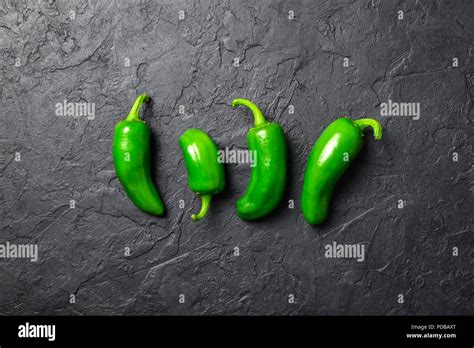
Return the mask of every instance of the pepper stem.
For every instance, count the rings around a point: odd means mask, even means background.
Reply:
[[[382,127],[379,122],[373,119],[366,118],[368,119],[361,119],[353,121],[361,130],[362,132],[366,127],[371,127],[373,130],[374,138],[379,141],[382,137]]]
[[[201,196],[202,203],[200,212],[196,215],[197,214],[192,214],[191,218],[193,221],[197,221],[203,218],[206,214],[209,208],[212,196],[213,195],[201,195],[200,198]]]
[[[245,106],[251,110],[253,114],[255,122],[255,127],[260,126],[267,123],[266,120],[261,111],[255,104],[246,99],[234,99],[231,104],[233,108],[234,107],[241,105]]]
[[[151,99],[149,95],[145,93],[143,93],[138,96],[131,110],[126,118],[126,121],[141,121],[140,117],[139,116],[139,112],[142,105],[142,104],[147,102]]]

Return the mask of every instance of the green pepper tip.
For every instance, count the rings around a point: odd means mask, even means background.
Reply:
[[[263,125],[267,123],[266,120],[258,106],[246,99],[241,98],[237,98],[232,101],[231,106],[235,107],[239,105],[245,106],[250,109],[253,114],[255,122],[255,127]]]
[[[200,212],[196,215],[197,214],[192,214],[191,217],[192,220],[195,221],[201,220],[207,213],[207,212],[209,208],[212,197],[211,195],[201,195],[202,204]]]
[[[360,129],[362,132],[365,128],[370,127],[371,127],[373,131],[374,138],[379,141],[382,137],[382,128],[381,124],[377,121],[373,119],[365,118],[367,119],[361,119],[353,121]]]
[[[134,104],[127,117],[126,116],[126,121],[142,121],[139,116],[139,112],[142,105],[142,104],[147,102],[151,100],[151,97],[146,93],[141,93],[137,98]]]

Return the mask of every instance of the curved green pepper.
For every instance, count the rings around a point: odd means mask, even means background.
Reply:
[[[308,223],[312,225],[321,223],[327,218],[332,192],[336,183],[343,174],[348,168],[353,159],[357,156],[363,144],[363,135],[362,131],[367,127],[372,127],[374,134],[374,138],[378,140],[382,138],[382,127],[378,122],[372,119],[361,119],[353,121],[346,118],[340,118],[331,123],[323,132],[312,149],[307,163],[302,194],[302,209],[304,217]]]
[[[112,149],[114,162],[116,173],[128,196],[135,205],[142,210],[150,214],[160,216],[164,214],[165,208],[151,178],[150,159],[150,129],[148,125],[139,118],[139,111],[142,104],[150,99],[149,95],[145,94],[141,94],[137,98],[129,114],[126,119],[119,122],[115,128]]]
[[[287,163],[287,151],[285,138],[283,130],[279,124],[267,122],[259,108],[251,102],[245,99],[235,99],[231,102],[233,107],[240,105],[246,106],[252,111],[255,121],[255,127],[250,129],[247,134],[248,149],[256,154],[256,164],[251,170],[251,174],[248,187],[245,194],[236,202],[237,213],[240,218],[246,220],[255,220],[264,217],[274,210],[283,197],[286,185]]]
[[[191,190],[198,194],[201,198],[202,202],[201,211],[197,214],[192,214],[191,218],[195,221],[202,219],[206,214],[210,205],[212,195],[220,192],[224,189],[225,181],[224,169],[223,164],[218,161],[218,148],[208,134],[198,129],[190,128],[180,136],[179,143],[182,150],[188,175],[188,184]]]

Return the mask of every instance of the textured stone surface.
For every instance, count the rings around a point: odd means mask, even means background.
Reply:
[[[472,161],[473,110],[473,5],[471,1],[227,1],[63,1],[0,1],[0,200],[0,243],[38,243],[39,262],[17,259],[0,259],[0,314],[467,314],[473,314],[472,232],[473,228]],[[177,139],[190,126],[208,131],[220,147],[246,148],[245,133],[252,123],[249,112],[228,106],[233,97],[246,97],[258,103],[269,119],[281,123],[287,135],[290,162],[288,186],[283,205],[271,216],[255,224],[237,219],[233,204],[245,189],[250,171],[248,165],[227,165],[227,190],[214,200],[209,216],[194,224],[189,215],[199,209],[199,201],[187,187],[185,171]],[[306,160],[315,139],[333,119],[343,116],[359,118],[369,115],[380,120],[384,129],[383,141],[376,142],[369,133],[359,158],[338,184],[327,223],[318,227],[307,226],[300,212],[300,194]],[[139,211],[128,201],[115,175],[110,151],[114,125],[127,114],[137,93],[146,91],[153,96],[154,103],[144,114],[153,131],[155,180],[167,206],[167,218],[155,218]],[[366,261],[324,258],[324,246],[333,242],[366,244]],[[381,117],[379,104],[388,100],[421,103],[421,120],[404,117]],[[55,105],[63,101],[96,103],[95,119],[55,116]],[[349,57],[350,67],[343,67],[343,57]],[[185,294],[185,304],[178,304],[179,294]],[[454,56],[459,59],[459,67],[451,67]],[[397,20],[398,10],[404,11],[404,20]],[[295,200],[295,209],[288,209],[289,199]],[[76,295],[76,304],[69,304],[70,294]],[[405,200],[405,208],[398,209],[398,200]],[[458,257],[451,255],[454,247],[460,248]],[[183,210],[178,207],[180,198],[187,204]],[[289,294],[294,294],[296,303],[288,303]],[[132,249],[129,258],[123,254],[126,247]],[[76,201],[76,209],[69,208],[71,198]],[[240,67],[233,66],[234,58],[240,58]],[[240,256],[233,256],[235,246],[240,248]],[[15,152],[21,153],[21,161],[14,160]],[[179,114],[179,104],[185,107],[185,114]],[[289,11],[294,11],[295,19],[288,19]],[[404,303],[398,303],[399,294],[404,295]],[[186,19],[178,20],[181,9]]]

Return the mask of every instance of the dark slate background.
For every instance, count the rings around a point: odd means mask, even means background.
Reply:
[[[472,314],[473,147],[473,5],[471,1],[161,1],[0,1],[1,112],[0,143],[0,243],[38,243],[40,260],[35,263],[22,259],[0,259],[0,314],[396,314]],[[228,106],[234,97],[247,97],[260,105],[268,119],[279,122],[286,132],[289,150],[289,181],[283,204],[272,215],[257,224],[237,219],[233,205],[246,186],[250,170],[248,165],[227,165],[227,190],[214,200],[210,213],[202,222],[192,222],[189,215],[199,209],[200,202],[188,188],[182,155],[176,139],[189,127],[198,127],[210,133],[220,147],[246,148],[245,134],[252,123],[250,112]],[[361,155],[337,186],[328,222],[319,227],[309,227],[300,213],[300,196],[306,159],[316,138],[331,121],[341,116],[377,118],[384,127],[383,141],[376,142],[369,131]],[[167,216],[159,219],[140,212],[130,203],[115,175],[110,151],[114,125],[127,114],[137,94],[145,91],[153,96],[154,103],[144,114],[153,131],[154,177],[167,207]],[[324,258],[324,246],[333,242],[366,244],[366,261]],[[421,119],[416,121],[406,117],[381,117],[379,104],[388,100],[421,103]],[[55,103],[87,102],[96,104],[96,119],[55,116]],[[343,67],[343,57],[350,58],[350,67]],[[451,67],[454,56],[459,59],[459,67]],[[76,200],[76,209],[69,209],[70,199]],[[295,200],[295,209],[287,208],[290,199]],[[403,21],[396,17],[399,10],[405,12]],[[239,68],[232,65],[235,57],[241,60]],[[185,295],[185,304],[178,303],[180,293]],[[296,303],[288,303],[289,294],[294,294]],[[185,11],[185,20],[178,20],[180,10]],[[16,152],[22,154],[19,163],[13,159]],[[181,198],[187,203],[184,209],[178,208]],[[123,254],[126,247],[132,249],[129,258]],[[76,295],[76,304],[70,304],[70,294]],[[295,20],[288,19],[289,11],[295,11]],[[398,209],[398,200],[405,201],[404,209]],[[234,247],[240,248],[240,256],[233,256]],[[452,256],[453,247],[459,248],[459,256]],[[185,107],[184,115],[179,113],[179,104]]]

